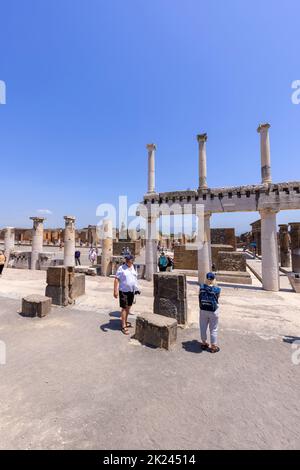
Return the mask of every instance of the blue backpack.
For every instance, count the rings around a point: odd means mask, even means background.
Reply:
[[[201,284],[200,287],[199,297],[199,301],[200,309],[208,311],[214,312],[217,310],[218,306],[218,297],[220,293],[221,289],[218,287],[213,286],[209,286],[205,284]]]

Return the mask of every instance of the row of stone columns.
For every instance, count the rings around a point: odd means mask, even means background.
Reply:
[[[276,213],[270,206],[260,210],[261,220],[261,243],[262,265],[262,278],[263,288],[270,291],[279,291],[279,264],[277,232]],[[199,282],[203,282],[205,274],[211,269],[210,224],[210,213],[205,213],[198,216],[198,240],[199,244],[198,255],[198,272]],[[271,165],[269,132],[270,124],[267,123],[259,125],[257,131],[260,135],[261,173],[261,178],[262,184],[269,184],[272,182],[271,173]],[[153,238],[153,232],[156,221],[150,213],[150,206],[148,206],[148,233],[146,243],[146,278],[151,281],[153,272],[156,272],[157,257],[155,236]],[[207,181],[206,150],[207,133],[197,135],[197,139],[199,146],[199,192],[208,188]],[[155,154],[156,146],[152,144],[147,145],[148,153],[148,194],[155,194]],[[300,248],[294,248],[293,255],[293,269],[300,269]],[[292,224],[291,234],[295,241],[295,245],[300,246],[298,241],[300,230],[297,224]],[[285,234],[282,243],[286,244]]]

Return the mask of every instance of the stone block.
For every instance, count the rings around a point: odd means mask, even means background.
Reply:
[[[61,287],[57,286],[47,285],[46,290],[46,296],[50,297],[52,299],[52,303],[55,305],[62,306],[67,306],[69,303],[69,287]]]
[[[69,275],[68,268],[67,268],[63,266],[57,266],[53,267],[49,267],[47,271],[47,284],[51,286],[62,287],[68,287],[69,283]]]
[[[30,295],[22,299],[22,316],[33,317],[43,317],[50,313],[52,301],[51,298],[39,295]]]
[[[176,319],[174,319],[160,315],[152,314],[144,314],[138,316],[136,322],[135,338],[143,344],[165,349],[169,350],[176,342],[177,336],[177,323]]]
[[[154,281],[154,313],[160,315],[176,319],[179,324],[186,324],[187,320],[187,295],[186,278],[185,274],[165,273],[155,273],[153,277]]]
[[[300,293],[300,274],[298,273],[290,273],[288,276],[290,283],[295,293]]]
[[[231,271],[246,272],[246,260],[245,255],[241,252],[233,252],[235,251],[229,252],[219,251],[218,253],[217,266],[217,270],[220,271]]]
[[[240,284],[246,284],[250,285],[252,284],[252,280],[251,276],[248,272],[228,271],[218,271],[216,274],[216,280],[219,282],[224,282]]]

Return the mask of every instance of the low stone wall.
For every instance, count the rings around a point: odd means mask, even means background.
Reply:
[[[232,246],[230,245],[217,244],[213,244],[211,245],[212,261],[212,267],[213,271],[216,271],[220,269],[218,265],[218,261],[219,253],[222,252],[232,252],[234,251]]]

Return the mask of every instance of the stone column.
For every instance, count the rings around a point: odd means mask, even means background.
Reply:
[[[288,231],[288,224],[280,224],[279,227],[279,231],[280,261],[281,267],[290,267],[291,265],[290,241],[290,239]]]
[[[157,231],[156,224],[157,218],[156,214],[151,214],[150,208],[148,212],[147,227],[146,241],[145,258],[146,270],[145,277],[147,281],[153,281],[153,274],[157,272],[158,266],[157,267],[158,262],[157,253]]]
[[[276,211],[271,209],[260,210],[261,220],[261,233],[262,255],[262,278],[263,288],[268,291],[278,291],[280,287],[279,282],[278,248],[277,237]]]
[[[102,227],[102,243],[101,266],[101,272],[102,276],[109,276],[111,273],[111,264],[113,253],[113,232],[112,221],[108,219],[104,219]]]
[[[197,139],[199,144],[199,189],[206,189],[207,187],[207,177],[206,156],[206,151],[207,133],[203,134],[197,135]]]
[[[39,217],[29,217],[31,218],[29,219],[33,221],[32,240],[32,244],[31,263],[31,269],[34,270],[39,269],[38,261],[39,257],[39,252],[40,254],[43,250],[43,239],[44,229],[43,225],[45,218]]]
[[[149,144],[145,147],[147,147],[148,153],[148,193],[154,193],[155,191],[155,157],[156,145],[154,144]]]
[[[6,259],[6,261],[5,265],[7,266],[7,265],[9,261],[10,253],[14,250],[15,238],[15,229],[12,227],[6,227],[4,231],[4,251]]]
[[[265,124],[260,124],[257,130],[260,135],[261,143],[260,141],[261,153],[261,169],[262,183],[272,183],[271,172],[270,150],[269,129],[271,125],[267,123]]]
[[[210,237],[209,233],[210,229],[209,222],[210,218],[210,214],[206,214],[202,211],[197,211],[198,223],[198,235],[197,239],[198,247],[198,279],[199,283],[204,283],[206,279],[206,274],[211,270],[210,253],[210,242],[209,244]]]
[[[75,265],[75,217],[71,216],[64,216],[65,223],[64,238],[64,266],[69,267],[74,267]]]
[[[211,230],[210,225],[211,213],[209,212],[205,212],[204,217],[204,225],[205,235],[207,242],[208,246],[209,264],[209,271],[211,271],[212,266],[212,262],[211,243]]]
[[[291,246],[292,266],[292,271],[295,273],[300,273],[300,223],[289,223],[290,229]]]

